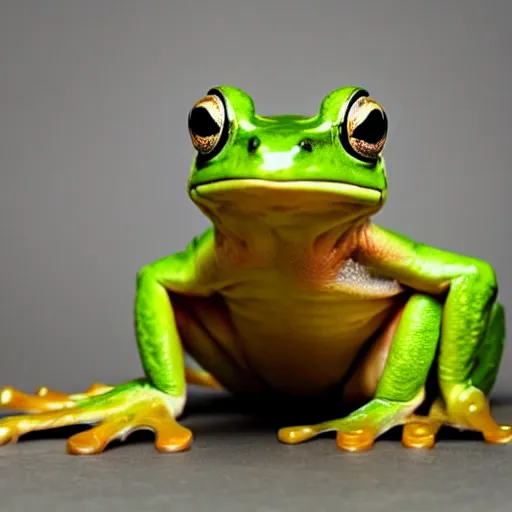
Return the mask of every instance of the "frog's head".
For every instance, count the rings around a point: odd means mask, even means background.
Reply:
[[[229,86],[220,86],[212,89],[194,105],[189,114],[189,129],[192,142],[197,154],[193,161],[189,184],[189,195],[207,215],[215,219],[221,214],[240,214],[276,216],[285,212],[294,212],[304,218],[306,214],[336,215],[336,211],[355,220],[376,213],[384,203],[386,195],[386,175],[382,153],[387,133],[387,118],[381,106],[361,87],[347,87],[335,90],[324,98],[316,115],[310,118],[298,115],[262,116],[256,114],[252,99],[242,90]]]

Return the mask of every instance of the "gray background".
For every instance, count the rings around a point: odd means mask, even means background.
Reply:
[[[192,153],[186,125],[188,109],[212,86],[224,82],[244,88],[254,97],[259,113],[315,113],[324,94],[345,84],[362,84],[386,107],[391,125],[386,154],[390,186],[389,202],[377,221],[433,245],[488,259],[498,271],[502,300],[510,310],[512,301],[510,193],[512,189],[512,173],[510,168],[511,64],[510,2],[504,1],[264,1],[56,1],[1,0],[0,13],[0,383],[16,385],[28,391],[42,384],[66,390],[81,390],[92,381],[120,382],[141,374],[132,328],[132,308],[135,274],[142,265],[180,249],[208,224],[184,193]],[[290,465],[299,466],[326,446],[326,465],[341,463],[331,442],[284,452]],[[26,477],[27,444],[1,452],[4,471],[17,469]],[[512,350],[509,343],[496,389],[497,395],[511,393]],[[368,469],[395,460],[399,474],[412,474],[408,463],[392,458],[406,455],[390,455],[370,461]],[[474,466],[472,458],[455,461],[448,453],[445,471]],[[149,455],[146,447],[132,456],[142,463],[158,460],[156,472],[168,463]],[[197,471],[180,459],[180,471]],[[250,465],[251,452],[237,452]],[[389,483],[390,489],[405,483],[400,479]],[[264,505],[253,510],[282,510]],[[493,485],[505,484],[494,474]],[[15,497],[6,510],[15,511]],[[45,455],[33,448],[34,458]],[[218,442],[214,435],[202,442]],[[324,474],[314,473],[325,484]]]

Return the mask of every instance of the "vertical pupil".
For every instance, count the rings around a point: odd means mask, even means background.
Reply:
[[[362,123],[358,125],[352,133],[352,137],[370,144],[374,144],[378,142],[383,138],[387,131],[387,119],[384,113],[378,109],[373,109]]]
[[[220,127],[213,118],[208,110],[204,107],[199,106],[194,108],[190,114],[189,123],[190,130],[196,135],[202,137],[206,137],[216,135],[220,132]]]

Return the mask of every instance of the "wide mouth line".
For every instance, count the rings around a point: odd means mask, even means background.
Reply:
[[[377,204],[382,201],[382,191],[376,188],[366,187],[349,183],[330,180],[270,180],[263,178],[223,178],[196,184],[190,187],[190,192],[195,192],[198,196],[203,197],[208,195],[208,188],[212,188],[214,192],[222,192],[232,190],[238,187],[248,189],[260,187],[276,190],[288,190],[321,192],[330,193],[360,202]],[[204,195],[200,192],[207,192]],[[200,190],[206,188],[207,190]]]

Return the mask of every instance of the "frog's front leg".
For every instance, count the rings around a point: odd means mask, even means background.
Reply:
[[[421,404],[424,398],[424,388],[431,365],[434,359],[439,338],[442,313],[442,305],[435,299],[426,295],[416,294],[411,297],[401,312],[386,362],[373,399],[347,417],[333,420],[314,425],[283,428],[278,433],[279,440],[285,443],[294,444],[304,441],[324,432],[337,431],[337,443],[340,448],[351,451],[360,451],[369,449],[378,437],[393,427],[406,423],[415,409]]]
[[[185,251],[167,257],[145,267],[138,273],[135,310],[136,337],[145,377],[115,387],[96,385],[86,393],[66,395],[44,388],[32,396],[5,387],[0,394],[0,407],[36,413],[0,418],[0,444],[14,442],[24,433],[77,424],[87,424],[96,425],[92,429],[75,435],[68,440],[68,451],[77,454],[101,453],[111,440],[123,439],[131,432],[141,429],[148,429],[155,432],[157,449],[164,452],[186,450],[192,441],[192,433],[176,421],[183,411],[186,401],[186,385],[183,352],[173,302],[170,297],[170,290],[177,294],[208,294],[208,271],[211,258],[211,232],[207,232],[201,239],[193,241]]]
[[[182,413],[186,400],[186,392],[183,354],[172,303],[167,289],[184,287],[195,278],[189,269],[194,268],[194,259],[190,253],[185,252],[165,258],[145,267],[138,273],[135,305],[136,335],[140,354],[146,378],[129,382],[115,387],[97,386],[86,393],[68,396],[54,391],[42,389],[35,396],[25,395],[10,388],[5,388],[1,394],[2,405],[7,408],[36,413],[0,419],[0,444],[14,442],[22,435],[30,432],[77,424],[97,425],[90,430],[75,435],[68,440],[68,451],[78,454],[100,453],[112,440],[123,439],[131,432],[141,429],[150,429],[156,432],[156,447],[161,451],[185,450],[190,445],[192,436],[189,430],[179,425],[176,420]]]

